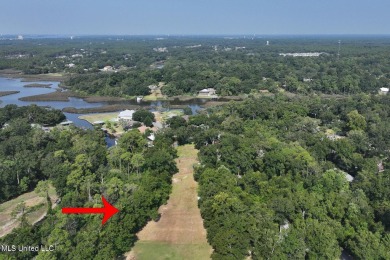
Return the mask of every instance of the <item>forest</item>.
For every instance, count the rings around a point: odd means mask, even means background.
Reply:
[[[136,240],[135,234],[151,219],[158,219],[157,209],[161,204],[165,203],[171,190],[171,175],[177,171],[176,165],[173,159],[177,156],[169,139],[157,135],[153,147],[148,147],[146,137],[136,129],[126,132],[119,140],[118,145],[107,150],[103,132],[99,130],[85,130],[80,128],[54,129],[47,133],[30,126],[30,122],[56,123],[58,114],[64,115],[59,111],[49,111],[35,106],[19,108],[12,106],[7,106],[0,111],[2,118],[10,123],[0,130],[1,186],[0,193],[2,202],[22,193],[39,187],[43,191],[52,185],[61,199],[58,206],[53,208],[48,202],[48,212],[44,220],[33,226],[26,219],[22,214],[17,220],[21,223],[13,232],[1,239],[1,244],[12,245],[55,245],[57,250],[50,252],[19,251],[5,253],[8,259],[76,259],[113,259],[129,251]],[[100,207],[102,195],[119,209],[119,213],[102,227],[100,215],[62,215],[60,207]],[[52,113],[33,120],[31,116],[36,109]],[[9,115],[13,115],[12,120],[8,121]],[[44,121],[50,117],[51,121]]]
[[[1,174],[0,179],[0,202],[6,201],[34,188],[39,180],[45,178],[45,174],[38,161],[52,151],[53,139],[43,133],[42,129],[34,127],[39,124],[44,125],[53,125],[58,123],[65,119],[64,115],[61,111],[42,108],[35,105],[27,107],[18,107],[15,105],[8,105],[0,110],[0,170]]]
[[[389,168],[388,157],[390,117],[389,97],[362,94],[351,97],[322,99],[311,97],[288,98],[282,94],[274,97],[253,98],[210,109],[205,113],[192,116],[188,122],[172,118],[175,127],[164,133],[181,144],[194,142],[199,151],[200,165],[196,166],[196,177],[199,182],[199,204],[207,233],[207,237],[214,250],[212,259],[302,259],[337,259],[344,250],[357,259],[389,259],[390,233],[389,215],[390,211]]]
[[[379,88],[388,86],[389,82],[390,39],[386,37],[340,36],[316,36],[275,37],[262,38],[238,37],[234,38],[218,37],[171,37],[160,39],[149,37],[132,37],[112,38],[104,37],[69,39],[29,39],[22,41],[0,41],[0,69],[17,69],[27,74],[52,73],[60,73],[68,77],[63,84],[77,92],[98,95],[127,97],[150,94],[149,85],[156,85],[160,82],[165,82],[162,93],[167,96],[196,95],[201,89],[214,88],[219,96],[231,96],[258,93],[265,90],[275,93],[282,91],[300,94],[321,93],[346,95],[360,93],[377,93]],[[319,56],[286,56],[285,53],[319,53]],[[106,71],[102,70],[106,66],[110,68]],[[270,44],[266,45],[268,39]]]
[[[178,171],[175,162],[177,145],[194,144],[198,152],[199,164],[194,164],[195,178],[198,183],[198,203],[209,243],[213,249],[211,259],[338,259],[343,252],[357,259],[390,259],[390,162],[390,95],[378,95],[379,88],[388,88],[390,84],[390,37],[339,36],[263,37],[80,37],[73,39],[29,39],[18,41],[0,40],[0,69],[21,71],[24,75],[47,74],[62,74],[61,86],[81,94],[131,98],[151,94],[151,85],[158,86],[166,97],[196,96],[201,89],[214,88],[218,96],[241,97],[242,101],[232,101],[205,109],[192,116],[172,116],[164,122],[165,128],[158,131],[152,146],[147,144],[147,136],[134,129],[127,130],[114,146],[107,149],[102,129],[89,130],[71,127],[44,132],[39,126],[54,126],[66,118],[61,111],[36,106],[0,108],[0,202],[7,201],[29,191],[54,187],[60,199],[54,209],[47,197],[47,216],[35,225],[29,224],[21,211],[18,228],[0,240],[0,244],[57,245],[53,252],[1,252],[8,259],[115,259],[129,251],[137,240],[136,234],[149,220],[159,220],[158,208],[167,202],[172,188],[171,176]],[[61,215],[61,207],[101,207],[101,194],[121,211],[101,227],[101,216]],[[157,118],[148,110],[139,110],[133,114],[138,121],[150,126]]]

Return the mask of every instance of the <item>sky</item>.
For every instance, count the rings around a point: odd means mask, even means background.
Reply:
[[[284,0],[196,0],[58,0],[0,0],[0,34],[55,34],[78,35],[197,35],[277,34],[390,34],[390,0]]]

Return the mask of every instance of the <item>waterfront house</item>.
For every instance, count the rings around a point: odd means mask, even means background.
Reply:
[[[125,110],[121,112],[118,115],[118,120],[124,120],[129,121],[127,120],[132,120],[133,115],[135,111],[136,110]]]
[[[208,89],[203,89],[200,91],[199,92],[199,96],[212,96],[216,95],[216,90],[213,88],[206,88]]]

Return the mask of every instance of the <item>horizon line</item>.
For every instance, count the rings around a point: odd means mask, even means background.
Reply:
[[[242,33],[232,34],[228,33],[224,34],[223,33],[217,34],[212,33],[196,34],[198,33],[192,34],[168,34],[164,33],[148,34],[111,34],[99,33],[95,34],[91,33],[91,34],[87,33],[79,34],[59,33],[55,34],[51,33],[0,33],[0,37],[3,36],[20,36],[18,35],[27,36],[58,36],[69,37],[98,36],[123,36],[127,37],[132,36],[146,36],[150,37],[161,36],[167,37],[194,36],[217,36],[221,37],[232,36],[239,36],[244,37],[251,36],[249,37],[268,36],[390,36],[390,33],[357,33],[359,34],[353,33],[267,33],[263,34],[257,33]]]

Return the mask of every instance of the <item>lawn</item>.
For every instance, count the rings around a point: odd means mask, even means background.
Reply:
[[[170,197],[166,205],[162,205],[159,210],[161,217],[158,222],[151,221],[146,225],[144,229],[137,234],[139,240],[136,243],[132,252],[128,255],[127,259],[136,259],[140,260],[157,259],[192,259],[197,260],[210,259],[212,248],[207,244],[206,233],[197,203],[197,184],[193,177],[193,165],[197,163],[197,151],[192,144],[178,147],[178,153],[179,157],[176,161],[179,172],[172,177],[173,188]]]
[[[80,116],[79,118],[87,121],[91,123],[95,122],[96,121],[112,121],[118,117],[119,112],[115,112],[113,113],[97,113]]]
[[[179,109],[172,109],[168,111],[166,111],[161,113],[162,121],[164,121],[164,122],[171,117],[177,116],[181,116],[184,115],[184,114],[183,110]]]
[[[148,260],[152,259],[157,260],[203,260],[210,259],[210,249],[209,245],[205,244],[176,244],[174,245],[166,243],[156,242],[139,242],[136,247],[134,251],[137,260]]]
[[[113,113],[96,113],[80,116],[79,119],[82,119],[87,121],[92,124],[97,121],[111,122],[113,128],[117,134],[123,133],[123,129],[119,122],[115,122],[115,118],[116,119],[119,113],[120,112],[115,112]],[[114,132],[110,129],[108,129],[106,124],[105,123],[102,127],[107,129],[110,134],[114,134]],[[116,125],[115,127],[114,122]]]

